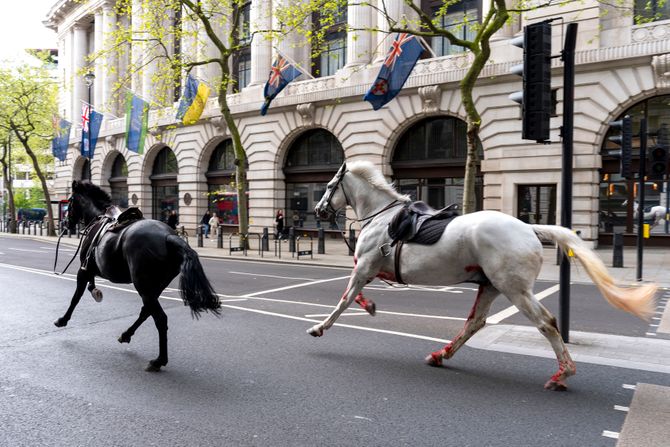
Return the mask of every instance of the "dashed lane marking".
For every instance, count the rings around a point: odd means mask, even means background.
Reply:
[[[329,282],[337,281],[351,278],[348,276],[342,276],[340,277],[332,278],[320,280],[311,281],[304,283],[287,286],[268,290],[256,292],[248,294],[242,295],[247,298],[281,291],[289,290],[297,288],[306,287],[313,285]]]
[[[313,281],[316,279],[312,278],[293,277],[276,275],[262,274],[246,272],[230,271],[228,273],[240,275],[245,275],[257,277],[262,277],[275,278],[279,279],[296,280]]]
[[[511,306],[487,318],[486,321],[489,324],[498,324],[503,320],[519,312],[518,308]],[[534,295],[539,300],[543,299],[559,290],[560,286],[556,284]]]
[[[611,431],[605,430],[602,432],[602,436],[609,438],[615,439],[619,439],[619,434],[620,433]]]

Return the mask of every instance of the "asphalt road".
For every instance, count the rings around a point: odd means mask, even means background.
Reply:
[[[223,316],[193,320],[174,290],[166,290],[162,304],[169,318],[170,364],[160,373],[143,372],[146,362],[157,354],[157,332],[149,319],[127,346],[115,340],[135,319],[141,303],[131,286],[99,282],[106,298],[98,304],[86,293],[67,328],[57,328],[51,323],[65,311],[74,289],[73,274],[57,277],[52,274],[54,246],[33,240],[0,238],[0,441],[0,445],[16,446],[235,445],[293,445],[585,446],[615,446],[615,441],[602,436],[603,430],[619,431],[626,416],[613,405],[629,405],[633,392],[621,385],[641,382],[669,386],[668,375],[581,363],[567,393],[547,392],[541,386],[557,368],[554,360],[472,349],[466,346],[442,369],[423,365],[425,355],[438,348],[460,330],[475,296],[471,286],[432,291],[396,289],[374,282],[366,295],[377,302],[379,313],[373,318],[354,308],[320,339],[311,338],[304,331],[330,311],[344,289],[348,272],[341,269],[222,260],[203,259],[205,269],[224,302]],[[646,325],[608,308],[592,287],[578,285],[573,307],[573,329],[629,335],[644,333]],[[501,321],[507,324],[528,324],[518,313]],[[493,316],[508,306],[502,296],[492,311]],[[557,299],[555,292],[542,300],[551,309]],[[551,289],[553,283],[538,283],[538,293]]]

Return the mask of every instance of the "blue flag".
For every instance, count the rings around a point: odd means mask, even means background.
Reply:
[[[302,73],[282,56],[278,54],[271,68],[268,80],[264,88],[264,95],[265,101],[261,108],[261,115],[266,115],[268,109],[272,100],[276,97],[279,92],[284,89],[286,85]]]
[[[149,104],[128,90],[126,104],[126,147],[131,151],[141,154],[144,152],[144,145],[148,126]]]
[[[60,119],[56,118],[56,125],[55,134],[52,143],[52,153],[59,161],[65,161],[67,154],[72,124],[68,121],[64,119]]]
[[[423,52],[424,48],[415,36],[405,33],[399,33],[393,42],[379,73],[371,88],[366,94],[363,99],[371,103],[374,110],[377,110],[389,102],[399,93],[419,58]]]
[[[91,159],[93,158],[96,145],[103,118],[103,115],[93,110],[88,104],[84,104],[82,110],[82,130],[81,155],[87,158]]]

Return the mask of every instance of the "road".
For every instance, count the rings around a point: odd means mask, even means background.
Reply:
[[[670,375],[580,362],[567,394],[544,391],[542,385],[556,369],[555,360],[464,347],[443,369],[425,366],[422,359],[458,333],[474,299],[474,289],[468,285],[438,290],[397,289],[375,281],[365,295],[377,302],[379,314],[373,318],[353,307],[322,339],[309,337],[304,331],[330,311],[346,285],[348,272],[341,269],[203,258],[205,269],[225,305],[221,319],[206,315],[194,321],[178,297],[175,283],[164,293],[162,304],[169,318],[170,363],[160,374],[143,372],[144,365],[157,354],[157,334],[150,320],[141,327],[129,345],[120,345],[115,339],[137,316],[141,302],[131,286],[98,282],[106,297],[98,304],[86,293],[67,328],[58,329],[51,323],[64,312],[74,289],[73,275],[53,276],[54,246],[46,242],[0,237],[0,337],[0,425],[0,445],[180,445],[422,445],[613,446],[617,443],[602,432],[619,432],[627,414],[614,408],[630,405],[634,391],[624,385],[643,383],[670,386]],[[573,330],[644,336],[649,325],[609,308],[592,286],[578,285],[573,292]],[[508,313],[505,297],[498,298],[490,315],[504,324],[529,324],[522,316]],[[558,306],[554,283],[540,282],[536,291],[550,309]],[[61,253],[61,266],[73,248]]]

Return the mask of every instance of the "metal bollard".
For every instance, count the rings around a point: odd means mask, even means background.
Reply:
[[[263,229],[261,241],[261,250],[265,252],[265,251],[269,251],[269,231],[267,227],[264,227]]]
[[[295,231],[294,227],[290,227],[289,230],[289,252],[294,253],[295,251]]]
[[[223,235],[222,228],[223,227],[219,226],[217,228],[217,248],[223,248]]]
[[[197,243],[197,247],[203,247],[204,245],[203,240],[203,236],[202,225],[198,225],[196,228]]]
[[[623,258],[623,248],[624,242],[623,233],[613,233],[613,267],[617,267],[620,268],[624,267]]]
[[[355,230],[352,228],[350,228],[349,233],[349,255],[352,256],[354,255],[355,247],[356,243]]]
[[[325,232],[323,228],[319,228],[318,230],[318,234],[317,253],[320,254],[325,254]]]

